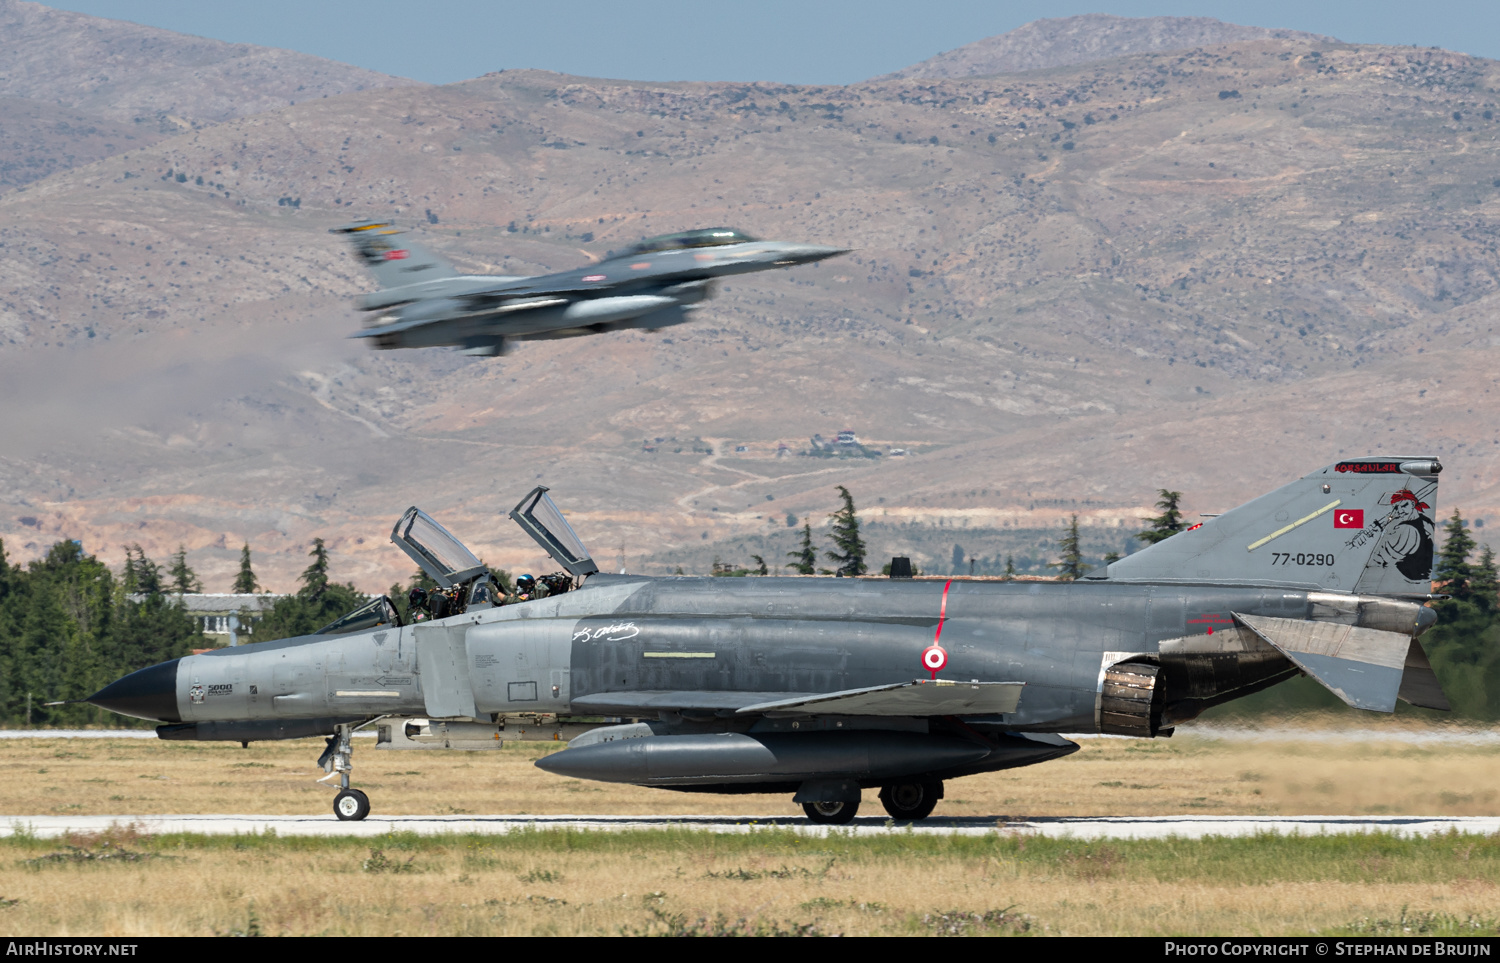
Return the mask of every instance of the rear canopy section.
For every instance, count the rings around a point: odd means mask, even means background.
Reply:
[[[566,569],[576,580],[599,571],[588,550],[547,494],[549,490],[546,486],[538,486],[525,496],[508,515],[541,546],[547,554]]]

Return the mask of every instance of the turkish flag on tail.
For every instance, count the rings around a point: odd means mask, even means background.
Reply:
[[[1360,529],[1364,528],[1363,515],[1363,510],[1341,510],[1336,511],[1334,515],[1334,522],[1335,528],[1354,529]]]

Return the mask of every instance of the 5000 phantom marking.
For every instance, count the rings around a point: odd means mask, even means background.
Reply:
[[[1438,460],[1419,457],[1353,460],[1329,466],[1072,583],[833,578],[662,578],[598,573],[585,547],[541,487],[509,513],[568,573],[552,596],[497,608],[492,578],[476,558],[430,517],[412,507],[396,526],[392,539],[461,604],[448,617],[403,625],[384,597],[311,636],[209,652],[144,668],[109,685],[87,701],[116,712],[161,721],[162,738],[252,740],[331,735],[320,763],[343,783],[334,808],[340,819],[363,819],[370,801],[350,784],[352,730],[374,725],[382,748],[486,748],[512,738],[569,739],[570,747],[536,762],[543,770],[574,777],[698,792],[786,792],[817,822],[852,820],[864,789],[874,789],[893,818],[922,819],[931,813],[948,779],[1042,762],[1077,750],[1060,732],[1100,732],[1155,738],[1206,709],[1305,672],[1357,708],[1391,712],[1398,699],[1437,709],[1449,708],[1417,637],[1436,620],[1429,599]]]

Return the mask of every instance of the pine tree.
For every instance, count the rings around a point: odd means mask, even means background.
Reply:
[[[1007,555],[1003,574],[1006,579],[1014,579],[1017,573],[1014,564],[1013,555]]]
[[[1442,592],[1460,601],[1468,601],[1472,593],[1471,582],[1474,572],[1468,560],[1476,544],[1466,530],[1459,510],[1455,509],[1451,517],[1444,527],[1445,539],[1433,572],[1433,580],[1443,585]]]
[[[1061,558],[1059,562],[1049,564],[1049,567],[1060,569],[1060,578],[1066,580],[1076,580],[1087,570],[1082,561],[1077,517],[1075,513],[1071,518],[1067,531],[1059,543]]]
[[[146,556],[142,548],[138,543],[127,547],[127,557],[125,578],[128,592],[148,596],[154,596],[162,594],[161,566]]]
[[[801,546],[798,550],[787,553],[787,557],[795,560],[786,567],[793,569],[798,573],[804,575],[815,575],[816,561],[816,552],[813,546],[810,528],[810,523],[804,523],[804,529]]]
[[[172,557],[169,573],[173,590],[178,595],[199,593],[202,589],[201,582],[187,563],[185,546],[180,544],[178,550]]]
[[[233,592],[237,594],[253,594],[260,590],[260,586],[251,566],[251,552],[248,542],[243,545],[240,561],[240,567],[233,586]]]
[[[753,574],[761,576],[765,576],[769,574],[767,565],[763,557],[759,555],[752,554],[750,557],[756,562],[757,567]]]
[[[862,575],[867,571],[865,561],[866,547],[860,535],[858,518],[851,494],[844,486],[836,486],[844,503],[842,508],[829,515],[832,524],[829,537],[838,551],[825,552],[825,556],[831,561],[838,563],[837,574],[848,576]]]
[[[314,560],[300,576],[302,587],[298,593],[303,599],[314,600],[320,599],[327,590],[329,582],[328,575],[328,554],[322,538],[316,538],[308,555]]]
[[[1500,593],[1500,572],[1497,568],[1495,553],[1489,545],[1485,544],[1482,548],[1478,562],[1474,565],[1470,583],[1472,588],[1474,601],[1487,612],[1494,612],[1500,602],[1496,595]]]
[[[1148,544],[1156,544],[1187,528],[1179,509],[1180,501],[1183,496],[1181,492],[1158,489],[1159,497],[1156,506],[1163,514],[1144,520],[1151,527],[1144,531],[1136,533],[1135,537]]]

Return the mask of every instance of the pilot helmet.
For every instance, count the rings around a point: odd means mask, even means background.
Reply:
[[[533,576],[529,574],[522,574],[515,581],[516,589],[519,593],[527,593],[532,591],[535,587],[535,580]]]
[[[428,591],[424,588],[419,586],[411,588],[408,594],[408,603],[410,608],[425,608],[428,603]]]

